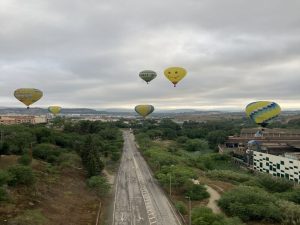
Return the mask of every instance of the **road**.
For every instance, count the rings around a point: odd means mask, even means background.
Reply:
[[[134,140],[134,136],[128,131],[123,131],[124,145],[123,153],[119,170],[116,180],[115,195],[112,219],[112,225],[181,225],[181,223],[169,201],[152,176],[150,171],[145,161],[138,151]]]
[[[215,190],[211,187],[207,185],[204,186],[206,187],[208,192],[210,195],[209,202],[207,206],[208,208],[212,209],[213,212],[217,214],[221,213],[222,212],[217,203],[217,202],[221,197],[221,195]]]

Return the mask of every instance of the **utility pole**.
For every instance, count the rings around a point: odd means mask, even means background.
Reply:
[[[192,209],[191,204],[191,198],[188,196],[185,197],[189,200],[189,225],[191,225],[191,207]]]
[[[171,165],[170,169],[171,169],[169,176],[169,194],[171,198],[172,195],[172,169],[174,166],[175,165]]]

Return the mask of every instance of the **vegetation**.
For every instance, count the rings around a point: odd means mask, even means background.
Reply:
[[[243,225],[242,221],[240,219],[236,218],[227,218],[224,216],[220,214],[214,214],[211,209],[204,207],[196,207],[198,208],[194,208],[192,212],[192,225]]]
[[[223,143],[228,135],[238,134],[243,127],[250,127],[254,125],[245,120],[230,120],[199,123],[190,121],[184,122],[181,126],[168,119],[164,119],[160,123],[155,121],[149,120],[134,124],[135,129],[134,131],[141,151],[148,162],[158,180],[167,191],[172,180],[172,192],[184,202],[187,195],[193,200],[203,200],[209,196],[202,185],[196,185],[191,181],[202,175],[211,182],[220,181],[231,183],[231,186],[236,186],[233,190],[225,192],[219,202],[220,208],[229,216],[233,216],[236,218],[226,218],[221,215],[214,215],[209,209],[196,207],[193,211],[193,224],[243,224],[241,220],[246,222],[251,221],[268,221],[274,224],[298,224],[300,193],[299,189],[295,188],[292,182],[266,174],[255,174],[242,169],[231,161],[230,155],[221,155],[215,152],[219,144]],[[176,201],[175,206],[180,211],[184,211],[185,203]]]
[[[177,201],[175,204],[176,209],[183,215],[186,215],[188,212],[187,207],[185,203],[181,201]]]
[[[95,190],[98,195],[102,197],[106,195],[109,191],[111,187],[110,186],[110,185],[105,177],[98,176],[94,176],[88,179],[88,185],[91,189]]]
[[[122,134],[118,127],[117,123],[111,123],[83,121],[75,122],[63,119],[55,120],[54,120],[51,126],[22,124],[23,125],[4,126],[0,125],[0,129],[2,132],[2,139],[0,145],[0,154],[11,155],[3,158],[7,165],[0,164],[2,169],[0,169],[0,200],[2,207],[6,207],[16,212],[25,212],[22,214],[18,213],[18,215],[13,214],[6,218],[11,224],[47,224],[47,221],[41,212],[35,201],[40,201],[39,196],[44,190],[43,184],[47,183],[57,191],[57,181],[70,174],[70,178],[80,180],[82,179],[82,165],[86,173],[87,185],[101,198],[106,197],[109,192],[110,187],[102,173],[105,165],[115,167],[120,158],[123,144]],[[28,201],[33,210],[24,211],[28,206]],[[72,188],[71,181],[65,181]],[[41,179],[45,179],[45,183],[41,184]],[[78,170],[78,175],[74,174]],[[26,200],[26,205],[22,202]],[[21,193],[16,196],[15,193]],[[91,207],[87,205],[86,208]]]
[[[13,166],[8,169],[9,176],[8,185],[13,186],[21,185],[25,185],[29,186],[34,184],[36,179],[32,169],[30,167],[21,165],[15,165],[17,166]]]
[[[237,216],[245,221],[254,220],[271,220],[276,222],[280,221],[281,215],[280,209],[277,204],[277,199],[273,196],[259,188],[252,187],[246,186],[240,186],[231,191],[228,192],[223,195],[219,202],[219,205],[228,215]]]

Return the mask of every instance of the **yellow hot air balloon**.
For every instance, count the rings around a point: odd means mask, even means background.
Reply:
[[[55,116],[60,113],[62,108],[59,106],[49,106],[48,109],[48,111],[54,115]]]
[[[16,90],[15,89],[14,95],[16,98],[27,106],[28,109],[30,105],[38,101],[43,96],[43,92],[37,89],[31,88],[21,88]]]
[[[273,102],[265,101],[256,101],[258,102],[253,102],[247,105],[246,108],[246,112],[247,116],[251,118],[255,123],[262,126],[262,127],[266,127],[272,120],[279,116],[281,112],[281,108],[280,107],[277,103]]]
[[[144,118],[150,114],[154,111],[154,106],[150,105],[138,105],[135,107],[135,111],[140,115],[144,117]]]
[[[174,85],[175,88],[176,86],[176,84],[186,76],[187,72],[184,68],[178,67],[169,67],[171,68],[167,68],[164,72],[164,73],[168,80],[169,79]]]

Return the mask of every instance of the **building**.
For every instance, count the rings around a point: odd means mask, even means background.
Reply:
[[[31,124],[38,124],[47,123],[47,119],[46,116],[39,116],[21,115],[15,115],[11,116],[7,115],[0,115],[0,125],[7,125],[24,124],[24,123]]]
[[[286,153],[285,157],[283,156],[278,156],[264,153],[255,151],[253,153],[253,169],[262,172],[268,173],[274,176],[280,177],[288,179],[297,183],[300,183],[300,163],[299,158],[295,157],[296,158],[291,158],[287,156],[291,155],[289,156],[294,155],[290,153]],[[299,156],[300,153],[295,154]]]
[[[286,152],[296,152],[300,151],[300,130],[278,129],[266,129],[263,131],[261,136],[257,136],[258,128],[252,129],[243,129],[239,136],[229,136],[224,145],[220,147],[221,151],[228,152],[233,152],[237,156],[243,157],[248,147],[248,142],[253,140],[257,141],[261,143],[261,151],[267,153],[277,155],[282,155]]]
[[[239,136],[229,136],[225,144],[219,147],[220,153],[229,152],[237,162],[257,171],[271,174],[278,177],[283,177],[295,182],[300,183],[300,130],[276,129],[266,129],[258,134],[259,129],[243,129]]]

